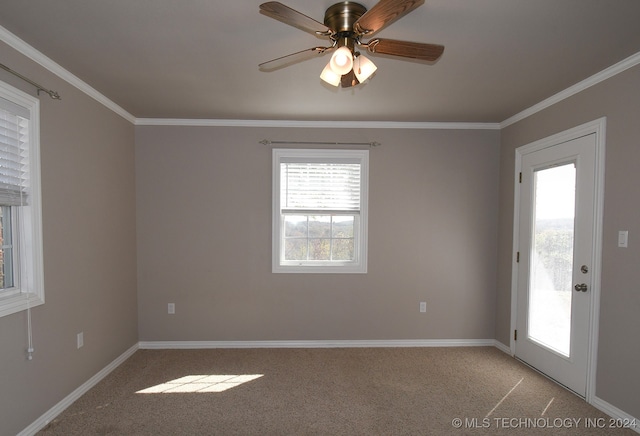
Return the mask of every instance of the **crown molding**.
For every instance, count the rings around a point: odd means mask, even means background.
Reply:
[[[106,97],[98,91],[48,57],[0,25],[0,40],[30,59],[94,99],[126,120],[134,124],[136,118],[121,107]]]
[[[194,126],[217,127],[258,127],[297,128],[330,128],[335,129],[340,128],[387,129],[434,129],[457,130],[497,130],[501,127],[499,123],[472,123],[450,122],[402,122],[380,121],[304,121],[282,120],[252,120],[230,119],[170,119],[148,118],[139,118],[135,120],[135,125],[146,126]]]
[[[551,106],[559,102],[579,93],[616,75],[621,73],[626,70],[640,64],[640,52],[639,52],[623,60],[566,89],[511,117],[499,123],[500,130],[526,118]]]
[[[137,118],[112,101],[82,80],[0,25],[0,40],[102,104],[134,125],[147,126],[185,126],[242,127],[311,128],[419,129],[462,130],[500,130],[526,118],[628,69],[640,64],[640,52],[635,54],[576,84],[498,123],[431,122],[356,121],[308,121],[274,120],[203,119],[181,119]]]

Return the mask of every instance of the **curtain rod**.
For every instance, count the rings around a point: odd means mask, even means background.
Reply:
[[[37,88],[37,94],[39,95],[41,90],[46,93],[53,99],[61,100],[60,95],[55,91],[49,90],[45,88],[33,81],[27,78],[19,73],[0,63],[0,67],[10,73],[23,80],[27,82],[36,88]]]
[[[273,141],[264,139],[258,142],[264,145],[281,144],[286,144],[317,145],[351,145],[362,146],[377,147],[381,145],[381,143],[373,141],[374,142],[335,142],[313,141]]]

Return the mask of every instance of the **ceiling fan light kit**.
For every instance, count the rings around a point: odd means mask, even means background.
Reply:
[[[339,86],[341,81],[341,75],[338,74],[334,72],[331,68],[330,64],[327,64],[323,70],[320,76],[321,79],[327,83],[334,86]]]
[[[336,50],[332,56],[329,65],[333,72],[342,76],[346,74],[353,69],[353,54],[349,48],[344,46]]]
[[[377,66],[369,59],[363,55],[359,54],[355,59],[355,63],[354,72],[356,77],[361,84],[366,80],[377,70]]]
[[[365,82],[377,69],[374,63],[356,50],[356,46],[361,47],[373,54],[377,53],[432,62],[438,59],[444,51],[444,45],[429,44],[378,38],[363,42],[361,39],[372,35],[423,4],[425,0],[379,0],[370,10],[358,3],[347,1],[337,3],[327,9],[323,24],[279,2],[267,2],[260,5],[260,9],[263,14],[318,36],[329,38],[332,46],[324,47],[317,47],[274,59],[259,65],[262,70],[271,71],[291,64],[291,59],[297,59],[301,53],[311,56],[335,50],[329,62],[323,70],[320,76],[322,80],[334,86],[350,87]]]

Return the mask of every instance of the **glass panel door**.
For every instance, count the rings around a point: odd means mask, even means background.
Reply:
[[[601,221],[597,211],[598,195],[601,191],[602,173],[598,171],[598,149],[597,134],[591,133],[567,140],[564,134],[558,143],[554,137],[516,150],[519,176],[516,180],[517,222],[517,239],[514,244],[514,268],[516,284],[513,348],[515,356],[582,396],[586,396],[590,341],[594,334],[591,322],[596,282],[594,276],[599,265],[596,238]]]

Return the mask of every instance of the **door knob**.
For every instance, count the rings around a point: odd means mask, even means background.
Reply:
[[[576,284],[574,287],[575,290],[579,292],[586,292],[588,288],[587,284],[583,283],[579,284]]]

